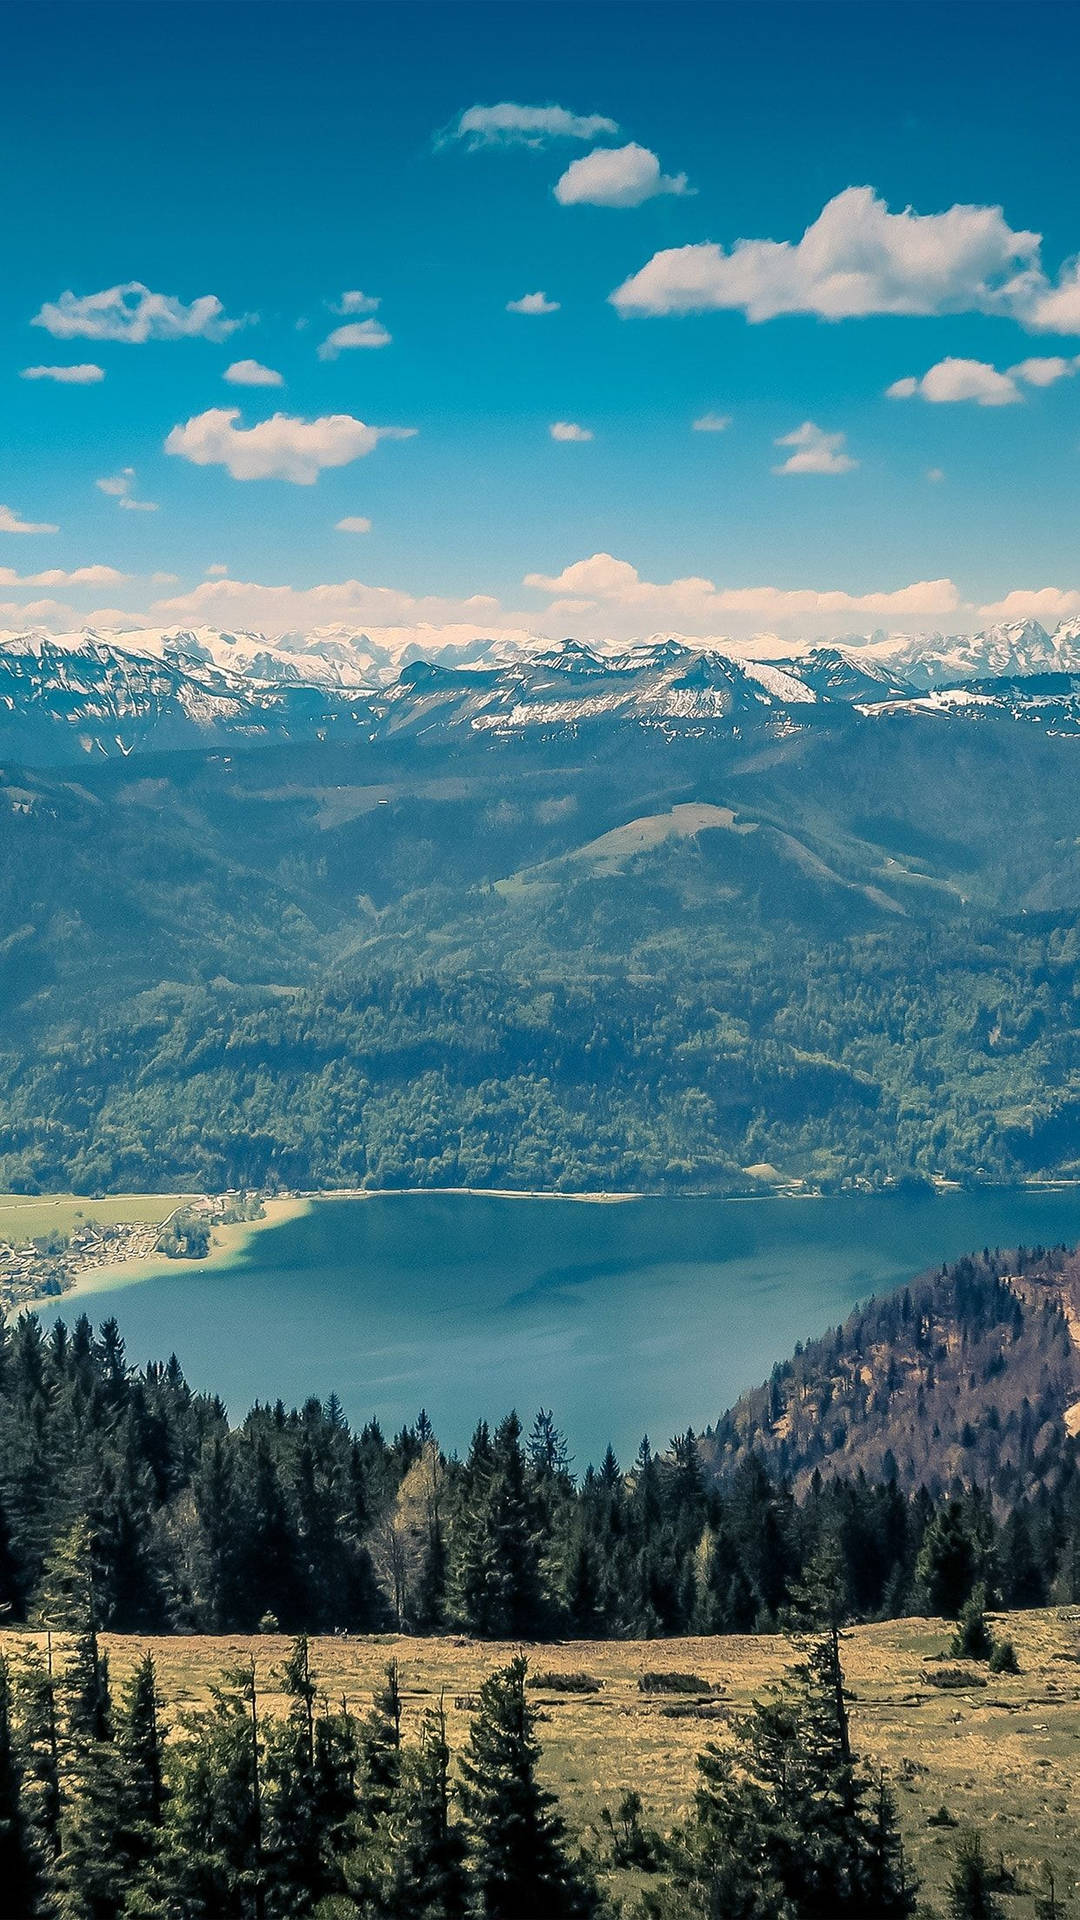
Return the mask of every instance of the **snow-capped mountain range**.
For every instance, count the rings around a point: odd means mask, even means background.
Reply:
[[[54,763],[89,756],[305,739],[414,737],[456,729],[494,736],[584,728],[603,721],[697,732],[740,733],[755,721],[787,733],[822,720],[918,713],[976,718],[1025,716],[1056,732],[1080,732],[1080,620],[1048,632],[1036,622],[1000,625],[973,636],[890,636],[793,649],[788,658],[766,657],[678,637],[657,637],[636,647],[603,650],[572,641],[526,646],[496,637],[456,648],[389,651],[362,633],[334,627],[275,641],[255,632],[175,628],[51,635],[40,631],[0,635],[0,758]]]

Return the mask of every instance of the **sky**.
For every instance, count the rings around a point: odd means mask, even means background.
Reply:
[[[667,632],[709,639],[971,629],[1004,618],[1056,620],[1080,615],[1080,120],[1074,102],[1080,14],[1072,4],[929,4],[624,4],[194,3],[36,3],[5,14],[0,241],[0,628],[205,624],[282,634],[339,624],[389,640],[532,634],[619,643]]]

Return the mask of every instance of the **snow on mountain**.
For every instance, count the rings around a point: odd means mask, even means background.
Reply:
[[[913,685],[927,688],[954,685],[971,680],[1027,676],[1035,673],[1080,671],[1080,621],[1062,622],[1051,636],[1037,621],[998,624],[978,634],[953,636],[897,635],[846,651],[852,659],[883,664]]]
[[[1052,732],[1080,730],[1080,620],[1048,633],[1036,622],[1001,625],[973,637],[905,636],[806,648],[791,658],[762,657],[664,634],[636,646],[598,648],[575,641],[523,643],[520,636],[456,643],[422,652],[415,636],[389,648],[350,628],[330,627],[273,641],[256,632],[176,627],[107,632],[0,634],[0,754],[10,759],[68,760],[79,756],[270,741],[434,735],[458,729],[500,737],[575,731],[604,723],[739,736],[761,727],[778,739],[820,724],[840,725],[901,712],[984,719],[1024,717]]]

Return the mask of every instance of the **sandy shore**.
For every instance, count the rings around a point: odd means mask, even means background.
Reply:
[[[364,1188],[321,1190],[302,1196],[309,1200],[366,1200],[419,1195],[435,1196],[452,1195],[500,1199],[573,1201],[594,1204],[616,1204],[650,1197],[646,1193],[637,1191],[605,1191],[565,1192],[553,1190],[525,1190],[464,1187],[414,1187],[379,1189]]]
[[[215,1227],[211,1239],[211,1252],[207,1259],[170,1259],[160,1255],[91,1268],[82,1273],[58,1298],[66,1302],[81,1295],[118,1291],[148,1279],[169,1275],[196,1274],[212,1266],[216,1272],[235,1264],[242,1256],[255,1236],[263,1231],[304,1215],[312,1208],[313,1196],[291,1196],[266,1200],[263,1218]],[[56,1297],[47,1301],[35,1302],[35,1306],[55,1304]]]

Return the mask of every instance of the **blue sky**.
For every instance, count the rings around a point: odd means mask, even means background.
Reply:
[[[0,626],[69,625],[97,616],[292,630],[336,621],[395,633],[517,630],[625,638],[666,630],[713,636],[975,625],[1001,611],[1053,620],[1080,612],[1077,506],[1080,471],[1080,229],[1075,8],[1052,5],[532,5],[46,4],[7,14],[0,368],[5,423],[0,461]],[[225,370],[250,360],[282,377],[276,386],[235,384]],[[389,342],[318,350],[340,328]],[[514,312],[507,304],[543,292],[555,312]],[[100,368],[81,383],[26,369]]]

